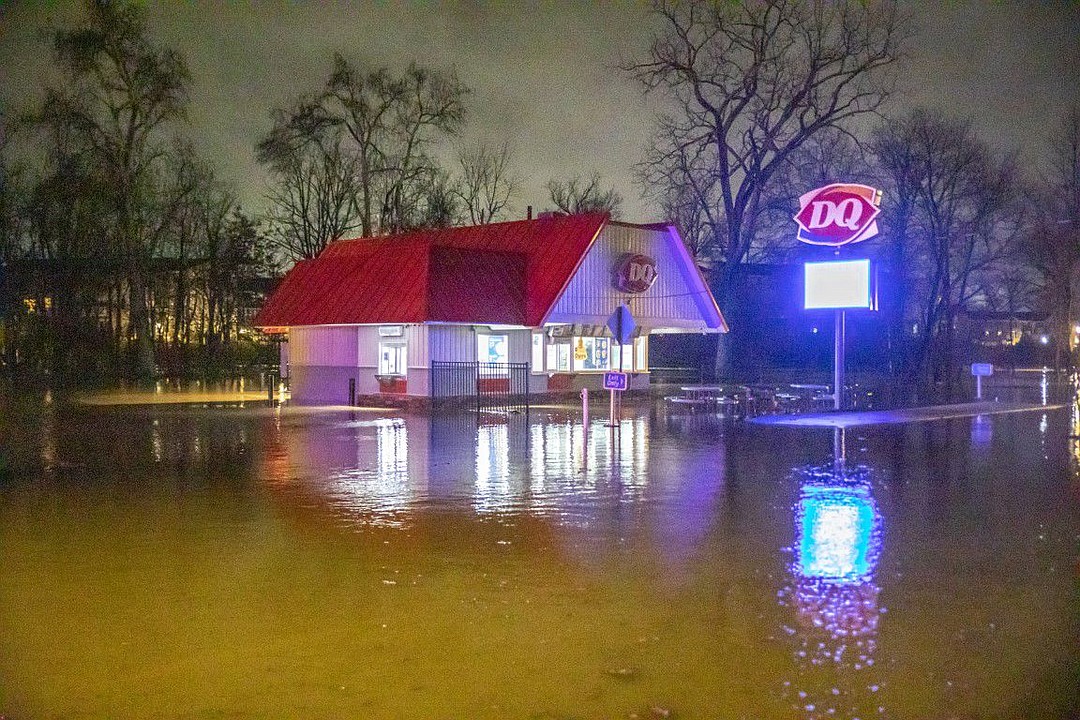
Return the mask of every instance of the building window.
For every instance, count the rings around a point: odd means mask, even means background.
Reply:
[[[379,347],[379,375],[386,376],[405,376],[407,369],[407,345],[403,342],[380,342]]]
[[[481,363],[488,363],[505,364],[509,363],[508,350],[508,335],[477,334],[477,360]]]
[[[531,371],[534,373],[544,373],[545,351],[545,336],[541,333],[532,333],[531,360]]]
[[[604,371],[609,369],[610,363],[610,342],[609,338],[575,337],[573,341],[573,370],[578,371]]]
[[[569,342],[550,343],[547,347],[547,370],[558,372],[570,372],[570,361],[572,353],[572,348]]]
[[[612,361],[611,365],[613,369],[617,368],[624,372],[632,372],[634,369],[634,353],[631,345],[624,346],[614,343],[611,345],[611,353]]]
[[[634,339],[635,360],[634,365],[635,369],[639,372],[647,371],[648,367],[647,356],[647,336],[641,336]]]

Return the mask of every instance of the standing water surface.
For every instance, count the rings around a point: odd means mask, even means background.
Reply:
[[[0,714],[9,718],[335,717],[364,718],[1061,718],[1080,714],[1080,448],[1073,415],[1056,411],[847,430],[847,473],[834,473],[832,430],[726,425],[704,417],[667,415],[662,404],[634,409],[613,434],[599,419],[583,431],[579,413],[548,408],[521,415],[405,416],[386,411],[317,411],[259,405],[86,405],[3,399],[0,445],[8,469],[0,477]]]

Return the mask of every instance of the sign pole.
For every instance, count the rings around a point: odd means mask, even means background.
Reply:
[[[620,366],[619,370],[621,370],[622,347],[623,327],[623,314],[620,309],[616,309],[616,324],[615,340],[620,346]],[[610,414],[610,426],[614,429],[617,425],[615,414],[615,389],[609,390]]]
[[[839,309],[835,311],[834,328],[834,409],[839,410],[843,409],[843,393],[845,378],[846,311]]]

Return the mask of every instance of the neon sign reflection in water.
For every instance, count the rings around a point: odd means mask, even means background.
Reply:
[[[877,696],[882,683],[875,669],[878,621],[882,611],[878,604],[879,589],[873,578],[881,546],[882,522],[872,495],[866,468],[844,469],[841,454],[831,468],[808,470],[796,510],[794,556],[791,568],[793,584],[781,592],[781,603],[794,609],[793,626],[783,628],[795,643],[796,676],[785,684],[785,697],[808,718],[881,716],[885,711]]]
[[[870,550],[876,516],[873,502],[868,493],[846,487],[811,486],[804,488],[799,507],[801,527],[796,572],[803,577],[842,581],[857,581],[868,576],[872,571]]]

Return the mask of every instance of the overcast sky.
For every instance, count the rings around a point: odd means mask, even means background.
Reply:
[[[223,177],[235,183],[249,208],[258,208],[263,176],[252,155],[255,140],[270,127],[269,113],[301,93],[317,91],[327,77],[334,50],[358,61],[400,69],[413,60],[432,67],[453,68],[471,89],[469,123],[463,141],[508,139],[515,149],[516,171],[526,182],[516,210],[523,216],[527,203],[539,209],[548,201],[542,186],[550,178],[598,172],[625,197],[624,217],[631,221],[659,220],[633,183],[633,165],[640,159],[657,105],[616,69],[620,59],[643,56],[654,24],[642,2],[531,3],[499,0],[492,2],[437,3],[361,2],[149,2],[147,19],[155,40],[179,48],[189,63],[193,79],[190,133]],[[1068,106],[1080,104],[1080,2],[906,2],[917,31],[901,81],[905,95],[890,108],[895,113],[908,104],[930,105],[974,120],[985,138],[1002,150],[1017,151],[1031,168],[1046,158],[1049,133]],[[39,29],[69,22],[78,14],[78,3],[0,2],[0,104],[9,112],[25,106],[42,87],[48,72],[48,51]]]

